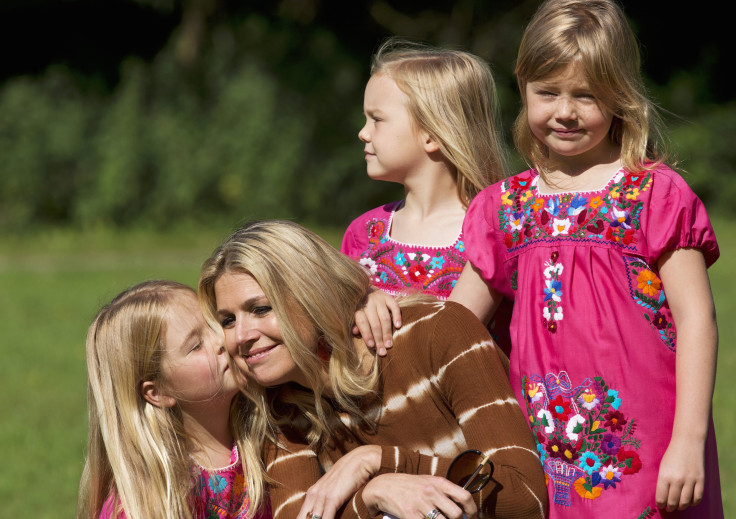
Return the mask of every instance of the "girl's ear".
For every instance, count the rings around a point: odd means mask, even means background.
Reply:
[[[146,401],[155,406],[161,408],[166,408],[176,406],[176,400],[172,397],[161,392],[158,387],[157,384],[151,381],[145,381],[141,383],[141,395]]]
[[[423,140],[425,152],[430,153],[434,153],[440,150],[439,145],[435,138],[429,134],[423,131]]]

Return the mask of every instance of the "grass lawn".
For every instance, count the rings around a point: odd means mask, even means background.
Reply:
[[[78,480],[82,468],[86,439],[86,370],[84,356],[84,341],[86,329],[98,308],[126,287],[146,279],[167,278],[195,285],[201,264],[228,231],[180,230],[162,235],[142,231],[117,234],[103,231],[81,234],[52,232],[28,238],[0,237],[0,355],[0,443],[3,465],[0,475],[0,501],[3,505],[2,517],[67,518],[74,516]],[[723,255],[710,272],[720,323],[720,351],[714,407],[726,517],[736,517],[736,414],[736,393],[728,381],[729,374],[736,372],[736,352],[732,346],[736,337],[736,276],[736,228],[716,219],[716,229]],[[339,241],[339,231],[321,232],[332,243]]]

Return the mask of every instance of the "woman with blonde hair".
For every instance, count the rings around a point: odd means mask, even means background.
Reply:
[[[275,518],[373,517],[379,510],[400,517],[491,517],[543,517],[546,509],[544,482],[534,444],[508,383],[503,356],[495,346],[484,326],[460,305],[419,296],[401,300],[404,324],[387,356],[379,357],[351,332],[353,317],[370,290],[370,280],[358,263],[346,257],[309,230],[291,222],[267,221],[244,225],[219,247],[204,264],[198,288],[204,313],[223,328],[228,351],[249,381],[249,392],[261,387],[261,406],[252,412],[261,432],[252,437],[264,442],[264,460],[272,483],[270,494]],[[453,458],[466,449],[476,449],[479,456],[487,455],[494,469],[489,483],[472,494],[461,486],[464,480],[445,480]]]
[[[88,453],[79,491],[78,519],[117,518],[191,518],[270,519],[259,452],[244,437],[249,423],[244,396],[239,391],[235,370],[231,370],[220,333],[209,326],[203,318],[194,290],[184,285],[169,281],[148,281],[126,290],[101,309],[88,330],[87,345],[89,429]]]

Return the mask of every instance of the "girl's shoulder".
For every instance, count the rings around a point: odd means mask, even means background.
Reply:
[[[390,218],[393,212],[400,207],[403,202],[403,198],[402,200],[393,201],[369,210],[359,216],[353,220],[353,224],[357,223],[360,224],[373,219],[379,219]]]

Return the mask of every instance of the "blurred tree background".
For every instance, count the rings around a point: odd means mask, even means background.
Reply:
[[[362,211],[401,195],[398,187],[368,180],[356,131],[363,125],[362,98],[372,52],[389,35],[470,50],[490,62],[496,75],[506,134],[519,106],[512,65],[524,25],[538,5],[538,0],[376,1],[294,0],[1,0],[0,5],[0,40],[3,50],[0,83],[0,231],[13,233],[46,226],[83,228],[106,226],[167,228],[182,222],[233,222],[249,218],[286,217],[313,224],[343,226]],[[727,215],[736,211],[736,148],[727,139],[736,133],[736,106],[732,81],[726,81],[727,40],[726,17],[709,16],[701,9],[684,10],[664,1],[622,2],[642,45],[645,74],[654,97],[667,112],[670,134],[687,178],[711,210]]]

